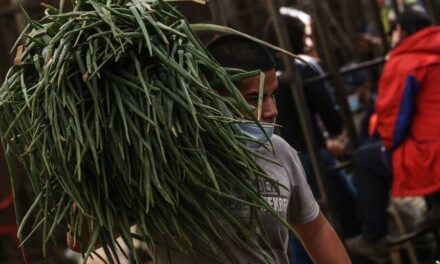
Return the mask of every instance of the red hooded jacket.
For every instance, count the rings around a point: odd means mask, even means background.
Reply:
[[[440,26],[432,26],[417,32],[403,40],[391,53],[383,71],[379,84],[378,96],[376,107],[378,118],[378,130],[386,147],[392,151],[393,185],[391,195],[396,196],[425,195],[440,190]]]

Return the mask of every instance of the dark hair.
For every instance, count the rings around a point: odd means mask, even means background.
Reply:
[[[397,20],[398,23],[406,34],[408,36],[415,33],[420,30],[433,24],[432,23],[432,22],[424,12],[418,11],[413,9],[409,9],[400,14]]]
[[[283,16],[289,35],[289,39],[292,46],[292,50],[295,54],[299,54],[304,52],[305,44],[304,38],[305,34],[305,25],[299,18],[285,15]]]
[[[304,39],[305,31],[305,25],[299,18],[286,15],[281,16],[286,26],[288,32],[288,36],[290,43],[292,47],[292,52],[295,54],[300,54],[304,53],[305,43]],[[266,41],[275,45],[279,45],[274,27],[273,19],[269,18],[264,28],[264,38]]]
[[[274,59],[267,49],[267,48],[253,41],[241,36],[235,35],[224,35],[208,43],[207,47],[212,56],[224,67],[237,68],[248,71],[259,70],[265,71],[275,69],[275,63]]]

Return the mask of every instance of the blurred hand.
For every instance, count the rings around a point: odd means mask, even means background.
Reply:
[[[329,138],[326,143],[328,150],[337,158],[342,158],[347,156],[351,154],[351,153],[347,148],[348,139],[344,136],[339,136],[341,137],[333,138]]]

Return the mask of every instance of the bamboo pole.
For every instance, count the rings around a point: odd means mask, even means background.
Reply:
[[[401,12],[401,8],[397,0],[391,0],[392,7],[394,12],[395,12],[396,17],[398,17]]]
[[[385,58],[384,57],[380,57],[371,60],[362,62],[354,65],[348,68],[346,68],[342,70],[341,69],[339,74],[344,75],[361,70],[370,68],[375,67],[381,65],[385,62]],[[314,77],[304,80],[303,84],[309,84],[322,81],[327,80],[331,78],[331,74],[327,73],[326,74],[319,76]]]
[[[323,48],[324,58],[329,71],[333,78],[333,82],[335,90],[335,94],[341,109],[342,116],[344,121],[349,138],[354,147],[358,147],[358,139],[357,134],[350,110],[348,105],[346,92],[345,92],[343,79],[338,67],[336,63],[336,59],[331,46],[329,44],[327,27],[323,20],[319,10],[320,8],[319,3],[321,2],[318,0],[311,0],[312,7],[312,11],[317,30],[317,36],[322,47]]]
[[[14,15],[14,20],[16,24],[17,31],[21,33],[23,31],[26,26],[26,20],[21,12],[15,12]],[[12,0],[12,4],[15,8],[17,10],[19,9],[17,8],[19,4],[24,5],[24,1],[22,0]]]
[[[360,47],[359,34],[360,34],[359,30],[360,22],[364,16],[363,12],[362,3],[358,0],[345,0],[343,6],[342,13],[344,18],[344,22],[348,31],[350,40],[352,42],[353,50],[353,57],[350,59],[358,60],[360,56]]]
[[[437,4],[435,0],[427,0],[427,4],[428,10],[434,24],[439,25],[440,23],[440,16],[439,7],[437,7]]]
[[[345,47],[345,52],[348,56],[345,57],[346,60],[355,57],[356,46],[358,42],[356,32],[357,31],[355,19],[353,19],[352,15],[354,12],[350,9],[351,1],[353,0],[344,0],[339,2],[339,14],[342,19],[338,19],[336,18],[338,14],[334,14],[331,10],[329,3],[326,1],[322,2],[326,17],[328,17],[329,21],[332,25],[334,30],[337,34],[336,34]]]
[[[297,109],[301,126],[305,139],[308,152],[315,175],[320,193],[320,205],[329,208],[328,194],[327,192],[328,188],[326,174],[319,152],[315,137],[315,131],[313,130],[311,117],[305,96],[300,76],[292,60],[287,55],[283,54],[283,62],[285,67],[285,71],[292,77],[292,81],[290,85],[291,92],[293,96],[294,107]],[[286,27],[279,14],[279,8],[280,6],[277,0],[274,1],[268,0],[268,4],[273,20],[276,33],[280,47],[287,50],[292,50]]]
[[[227,20],[224,7],[224,3],[220,3],[220,0],[211,0],[208,5],[210,10],[211,16],[215,24],[223,25],[227,25]]]
[[[370,0],[371,9],[375,25],[376,25],[379,34],[382,41],[384,54],[386,54],[389,50],[390,49],[390,45],[382,22],[381,15],[380,7],[377,1],[378,0]]]

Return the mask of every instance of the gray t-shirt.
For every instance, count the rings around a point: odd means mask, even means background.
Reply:
[[[296,151],[288,145],[288,143],[278,136],[274,135],[271,139],[273,146],[273,151],[261,147],[257,151],[266,157],[276,160],[281,166],[269,161],[257,158],[257,162],[266,172],[271,177],[289,189],[280,188],[279,193],[272,185],[264,181],[260,182],[260,189],[265,200],[281,215],[290,223],[304,224],[312,221],[319,215],[319,207],[311,192],[306,180],[304,171]],[[288,264],[287,250],[288,230],[274,217],[268,213],[263,212],[261,218],[262,227],[265,231],[267,244],[261,245],[269,254],[276,264]],[[149,250],[155,264],[210,264],[219,263],[224,264],[232,262],[226,258],[219,257],[215,259],[204,255],[191,255],[174,252],[168,253],[166,249],[158,246]],[[236,263],[245,264],[251,264],[266,263],[253,247],[245,244],[245,242],[239,244],[235,241],[228,241],[228,251]],[[249,211],[243,208],[238,214],[245,217]],[[227,226],[225,223],[225,228],[233,228]]]

